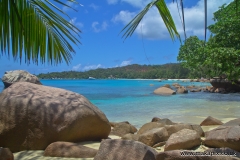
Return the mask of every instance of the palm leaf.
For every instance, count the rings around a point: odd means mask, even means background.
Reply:
[[[174,40],[175,36],[178,38],[180,38],[180,37],[176,29],[174,21],[173,22],[172,17],[164,1],[165,0],[154,0],[148,4],[147,5],[143,10],[139,13],[123,28],[120,33],[124,31],[125,31],[122,36],[123,37],[126,39],[126,38],[131,37],[134,32],[141,21],[145,15],[149,10],[151,7],[156,6],[158,10],[161,17],[162,17],[163,21],[165,24],[172,39]]]
[[[176,37],[180,39],[180,35],[179,35],[174,22],[170,13],[164,1],[162,0],[158,1],[157,1],[155,5],[157,8],[161,17],[162,17],[163,21],[165,24],[166,28],[167,28],[170,35],[173,40],[175,35],[178,36]]]
[[[182,13],[182,17],[183,27],[185,39],[186,41],[187,36],[186,35],[185,22],[184,9],[183,0],[181,0],[181,5]]]
[[[204,0],[204,4],[205,18],[205,27],[204,31],[205,29],[204,36],[205,40],[204,43],[206,43],[207,29],[207,0]]]
[[[64,61],[68,64],[72,58],[72,54],[75,53],[72,44],[76,45],[81,43],[78,39],[81,32],[79,29],[69,22],[56,12],[57,11],[64,15],[67,15],[61,9],[48,0],[0,0],[0,49],[2,53],[12,57],[16,60],[20,60],[21,61],[24,56],[25,58],[25,62],[29,64],[31,62],[36,63],[40,62],[43,63],[47,62],[51,64],[56,64],[60,63]],[[59,0],[54,0],[56,4],[59,4],[63,6],[71,7],[63,2]],[[71,2],[76,3],[76,0],[70,0]]]

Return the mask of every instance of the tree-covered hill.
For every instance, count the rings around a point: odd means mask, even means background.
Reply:
[[[38,77],[42,79],[65,78],[74,79],[86,79],[90,77],[93,77],[98,79],[115,78],[123,78],[134,79],[138,78],[147,79],[168,78],[177,78],[175,79],[189,78],[189,70],[184,68],[178,63],[168,63],[170,64],[158,65],[141,65],[135,64],[122,67],[110,68],[101,68],[93,70],[91,70],[83,72],[73,71],[55,72],[44,74],[39,74]],[[192,77],[190,78],[194,78],[196,77]]]

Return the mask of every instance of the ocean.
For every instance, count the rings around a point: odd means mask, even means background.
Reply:
[[[111,122],[115,122],[128,121],[138,128],[144,124],[150,122],[153,117],[168,118],[174,122],[193,123],[198,124],[208,116],[212,116],[219,119],[232,118],[239,118],[240,112],[240,93],[224,94],[201,92],[190,92],[186,94],[179,94],[168,96],[162,96],[153,94],[153,91],[164,84],[169,84],[178,83],[183,86],[192,85],[204,87],[206,86],[210,86],[210,83],[194,82],[186,82],[171,80],[167,80],[160,82],[156,80],[124,80],[126,79],[118,80],[97,80],[41,80],[43,85],[61,88],[82,94],[84,96],[104,113]],[[3,90],[3,84],[0,82],[0,91]]]

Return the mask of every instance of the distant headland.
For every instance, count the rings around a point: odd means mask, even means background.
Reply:
[[[121,78],[132,79],[180,79],[197,78],[201,78],[193,75],[190,76],[190,71],[187,69],[182,67],[180,63],[167,63],[169,64],[157,65],[144,65],[134,64],[126,66],[113,68],[100,68],[93,70],[86,71],[82,72],[78,71],[53,72],[44,74],[44,73],[37,75],[40,79],[88,79],[89,77],[93,77],[97,79],[117,79]]]

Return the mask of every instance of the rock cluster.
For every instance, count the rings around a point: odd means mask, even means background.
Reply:
[[[166,96],[167,95],[182,94],[185,94],[189,92],[189,91],[192,92],[201,92],[203,89],[201,87],[197,87],[193,85],[194,86],[181,86],[181,85],[177,83],[173,83],[172,86],[172,87],[168,84],[163,85],[163,86],[158,88],[154,90],[154,94],[162,95]]]
[[[217,92],[216,89],[218,89],[219,87],[220,92],[240,92],[240,83],[239,79],[238,81],[230,81],[226,79],[216,78],[212,79],[210,81],[211,84],[215,90],[215,92]]]
[[[234,83],[225,79],[219,79],[203,80],[195,79],[197,80],[192,80],[189,82],[210,82],[212,86],[202,87],[197,86],[193,85],[187,86],[182,86],[178,83],[173,83],[172,86],[168,84],[166,84],[154,90],[154,94],[163,95],[170,95],[186,93],[191,92],[201,92],[201,91],[213,93],[223,93],[221,94],[231,93],[240,92],[240,79],[239,81],[235,81]]]
[[[155,122],[151,122],[144,125],[135,133],[128,133],[121,138],[123,139],[103,139],[98,150],[92,149],[81,145],[77,143],[65,142],[55,142],[51,144],[45,149],[44,156],[61,157],[90,158],[88,157],[94,158],[94,160],[110,159],[119,160],[137,160],[135,159],[144,160],[200,160],[236,160],[240,158],[239,145],[239,130],[240,118],[221,125],[216,129],[204,133],[200,125],[176,123],[172,122],[168,119],[163,119],[161,124],[161,118],[154,117],[159,121]],[[204,152],[196,152],[194,149],[198,148],[201,144],[211,148],[206,149]],[[202,122],[209,122],[205,125],[214,124],[217,119],[208,117]],[[127,124],[133,126],[128,122],[122,122],[116,123],[110,122],[113,126],[112,131],[116,125],[119,129],[119,124]],[[163,147],[165,151],[157,152],[154,148],[157,147]],[[122,130],[129,132],[129,128],[124,125],[122,125]],[[133,138],[124,139],[124,137],[132,137],[131,136],[136,138]],[[225,156],[221,156],[218,154],[225,154]],[[209,120],[213,119],[211,124]]]
[[[201,159],[216,160],[221,159],[228,160],[232,160],[240,158],[240,122],[240,118],[229,122],[224,124],[216,118],[209,116],[200,124],[202,125],[192,124],[174,123],[167,119],[162,120],[162,124],[160,118],[156,117],[153,118],[152,122],[146,123],[139,129],[137,133],[128,133],[122,137],[122,142],[124,145],[126,138],[128,141],[128,143],[132,143],[141,142],[145,145],[149,147],[164,147],[164,151],[157,153],[150,151],[148,152],[155,155],[155,160],[166,160],[185,159],[194,160]],[[111,154],[111,159],[114,155],[112,149],[106,149],[106,148],[102,151],[98,151],[102,158],[108,158],[108,154]],[[208,132],[204,133],[201,126],[208,126],[209,125],[219,125],[219,127]],[[193,151],[200,146],[204,145],[207,147],[213,147],[208,149],[204,152],[199,152]],[[233,156],[225,156],[219,157],[219,155],[215,155],[209,156],[214,153],[228,154]],[[119,156],[116,150],[115,155],[117,159],[122,160],[127,157],[120,157]],[[143,157],[146,152],[144,151],[142,155]],[[191,156],[192,154],[196,154],[196,156]],[[121,153],[122,149],[118,148]],[[120,143],[120,140],[117,141]],[[181,155],[185,154],[185,156]]]
[[[161,119],[154,116],[154,122],[150,122],[145,124],[138,130],[127,121],[118,123],[114,122],[109,122],[112,126],[111,134],[121,136],[121,139],[102,138],[102,139],[98,150],[84,146],[76,142],[58,141],[52,143],[47,146],[44,152],[44,156],[49,157],[87,158],[94,158],[94,160],[110,159],[119,160],[137,160],[135,159],[144,160],[183,160],[187,159],[192,160],[204,159],[211,160],[216,160],[220,159],[227,160],[236,160],[240,158],[240,118],[221,125],[215,129],[208,131],[204,133],[200,125],[194,124],[175,123],[168,119]],[[222,122],[209,116],[201,124],[202,126],[207,125],[216,125],[216,122]],[[202,152],[197,152],[194,150],[202,145],[208,147],[212,147]],[[156,147],[163,147],[164,150],[160,152],[156,152]],[[218,153],[219,154],[227,154],[233,156],[225,156],[213,155]],[[11,156],[9,152],[6,153]]]

